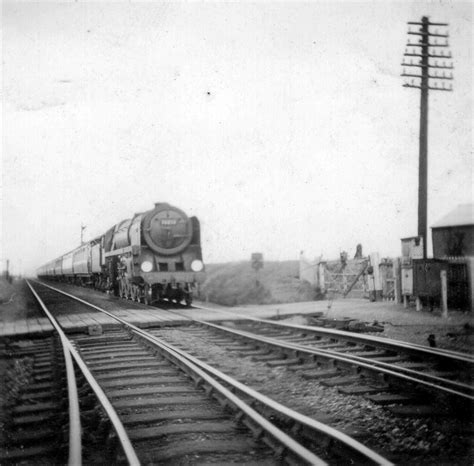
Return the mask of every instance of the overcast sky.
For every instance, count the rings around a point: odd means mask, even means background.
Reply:
[[[343,249],[354,255],[356,244],[361,242],[365,253],[378,250],[382,256],[400,256],[400,238],[417,234],[419,91],[402,87],[401,62],[407,40],[407,21],[416,21],[427,14],[433,22],[448,22],[454,67],[454,92],[431,92],[429,106],[429,226],[460,203],[472,202],[472,6],[470,2],[346,2],[174,3],[3,3],[2,258],[27,272],[79,245],[81,223],[86,224],[85,239],[99,235],[114,224],[161,201],[170,203],[201,219],[203,252],[206,263],[249,259],[251,252],[261,251],[268,260],[296,259],[301,249],[311,258],[322,253],[327,259],[336,258]]]

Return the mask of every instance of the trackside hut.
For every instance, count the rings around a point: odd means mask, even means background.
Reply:
[[[467,305],[472,311],[473,307],[474,273],[474,204],[464,204],[458,206],[443,217],[439,221],[432,225],[433,258],[447,260],[449,264],[448,275],[448,296],[454,305],[465,308]]]

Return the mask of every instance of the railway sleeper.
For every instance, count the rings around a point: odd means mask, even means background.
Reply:
[[[327,369],[323,370],[305,371],[300,376],[306,380],[313,380],[329,378],[334,377],[341,375],[341,371],[337,369]]]
[[[129,433],[130,439],[134,441],[140,441],[154,439],[158,439],[163,437],[167,437],[171,435],[194,434],[192,433],[208,435],[206,434],[219,433],[233,435],[235,434],[237,429],[235,423],[228,421],[224,421],[220,420],[219,422],[203,422],[199,421],[195,422],[185,422],[177,424],[170,424],[163,426],[157,426],[138,428],[130,428]]]
[[[273,361],[280,360],[284,359],[286,357],[279,354],[271,353],[269,354],[260,355],[254,356],[253,355],[252,360],[259,362]]]
[[[315,362],[304,362],[302,363],[288,366],[288,369],[292,371],[312,371],[317,370],[320,366]]]
[[[83,348],[93,346],[98,344],[108,345],[114,342],[124,343],[124,344],[128,341],[132,341],[132,337],[129,333],[121,331],[117,332],[108,331],[106,334],[95,336],[83,337],[75,338],[75,342]]]
[[[337,390],[342,394],[347,395],[363,395],[370,394],[387,393],[397,391],[395,388],[389,385],[376,386],[364,385],[352,387],[342,387]]]
[[[265,348],[260,348],[262,349],[258,349],[252,350],[253,349],[245,350],[239,350],[239,353],[245,356],[257,356],[266,355],[270,354],[270,350]]]
[[[91,364],[92,368],[95,373],[106,372],[122,371],[132,369],[142,368],[146,370],[156,370],[165,367],[169,367],[169,364],[167,363],[154,360],[144,361],[139,359],[134,361],[112,363],[102,364]]]
[[[89,345],[85,346],[81,346],[80,351],[82,354],[86,354],[90,353],[95,354],[99,354],[117,351],[124,351],[136,349],[141,349],[141,346],[133,341],[126,340],[119,344],[120,343],[112,344],[106,344],[108,343]]]
[[[268,361],[267,360],[266,364],[271,367],[286,366],[290,366],[297,365],[301,364],[301,359],[299,358],[288,358],[284,359]]]
[[[34,426],[28,426],[25,428],[24,426],[21,430],[17,430],[9,433],[8,437],[9,441],[13,445],[20,445],[23,447],[40,442],[51,440],[53,438],[57,437],[57,431],[52,429],[43,427],[40,429]]]
[[[168,407],[172,405],[203,405],[209,402],[209,399],[204,395],[196,396],[167,396],[147,398],[135,399],[130,400],[126,399],[115,400],[113,404],[115,408],[119,410],[132,409],[146,409],[154,407]]]
[[[143,352],[143,354],[131,354],[114,357],[113,356],[109,357],[100,356],[96,358],[92,356],[92,355],[86,358],[88,365],[93,368],[96,366],[112,364],[116,364],[119,365],[136,362],[151,362],[156,361],[156,358],[147,352]]]
[[[377,394],[372,394],[364,396],[366,399],[380,405],[401,404],[408,404],[413,405],[420,404],[420,400],[419,397],[394,393],[393,394],[387,393],[381,393]]]
[[[183,376],[162,376],[159,375],[155,376],[146,376],[134,378],[126,381],[126,385],[130,387],[151,386],[149,385],[158,386],[164,386],[173,385],[177,386],[185,384],[185,385],[189,384],[189,380]],[[119,389],[123,387],[124,383],[122,379],[118,380],[114,380],[100,382],[103,388],[112,389],[117,388]]]
[[[98,360],[121,359],[150,356],[150,353],[145,351],[140,348],[131,348],[129,349],[114,350],[102,351],[97,351],[82,353],[87,360],[90,361]]]
[[[430,418],[449,417],[457,417],[457,413],[452,410],[444,410],[439,408],[439,406],[427,405],[409,405],[405,406],[404,405],[400,406],[391,406],[387,409],[393,414],[399,417],[413,417],[417,418],[424,417]]]
[[[156,367],[148,367],[138,370],[131,370],[113,371],[110,373],[97,373],[97,379],[102,383],[108,381],[118,381],[122,380],[128,383],[128,379],[134,379],[138,377],[147,376],[154,376],[156,375],[162,377],[173,377],[177,376],[182,373],[177,369],[170,367],[166,369],[160,369],[160,371],[157,375]]]
[[[356,375],[352,376],[347,376],[335,377],[328,380],[323,380],[321,381],[321,385],[329,387],[343,386],[348,385],[352,385],[356,383],[360,383],[363,378],[363,376],[359,375]]]
[[[248,464],[251,460],[258,461],[259,453],[263,451],[263,448],[256,448],[256,445],[250,440],[232,439],[234,440],[221,440],[213,439],[210,441],[202,441],[202,439],[193,439],[182,443],[177,442],[177,444],[163,448],[158,448],[154,445],[155,449],[151,448],[143,456],[143,463],[163,463],[186,464],[193,461],[185,461],[186,457],[194,461],[198,460],[205,463],[203,456],[218,457],[222,458],[221,464],[225,463],[227,455],[234,453],[243,455],[246,459],[238,461],[241,464]]]
[[[127,387],[122,389],[116,390],[109,390],[107,394],[111,398],[118,398],[137,397],[151,395],[176,394],[188,394],[195,393],[195,389],[193,387],[179,386],[172,385],[170,386],[151,386],[140,388],[131,388]]]
[[[130,426],[146,424],[175,421],[197,421],[214,420],[216,421],[229,418],[226,414],[213,410],[198,408],[193,409],[185,408],[181,408],[174,410],[165,410],[157,412],[150,412],[126,414],[122,415],[121,418],[123,423]]]
[[[58,451],[57,446],[46,444],[23,448],[18,448],[8,449],[0,453],[0,463],[3,464],[10,462],[20,463],[34,457],[34,464],[55,464],[56,462],[51,459],[58,457]]]

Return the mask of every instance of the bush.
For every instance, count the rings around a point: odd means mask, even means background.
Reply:
[[[202,298],[218,304],[233,306],[248,304],[270,304],[316,300],[321,295],[308,282],[300,281],[298,277],[298,271],[299,265],[298,261],[286,261],[282,262],[266,262],[263,269],[259,270],[257,275],[249,262],[240,262],[221,264],[207,264],[207,278],[201,289]]]

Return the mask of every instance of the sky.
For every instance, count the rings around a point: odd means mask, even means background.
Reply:
[[[419,90],[404,88],[401,63],[408,37],[407,21],[419,21],[424,14],[434,22],[447,22],[454,68],[453,92],[431,92],[429,99],[429,138],[428,227],[459,204],[472,202],[472,3],[451,1],[305,2],[210,3],[186,2],[58,2],[4,2],[2,12],[2,111],[1,258],[17,271],[32,274],[37,267],[80,245],[81,223],[87,226],[83,237],[90,240],[125,218],[152,208],[155,202],[167,202],[201,219],[203,258],[208,263],[250,259],[251,252],[262,252],[266,260],[297,259],[301,250],[309,257],[337,258],[342,250],[354,255],[357,243],[362,243],[364,253],[375,252],[392,257],[401,255],[400,238],[417,235]]]

